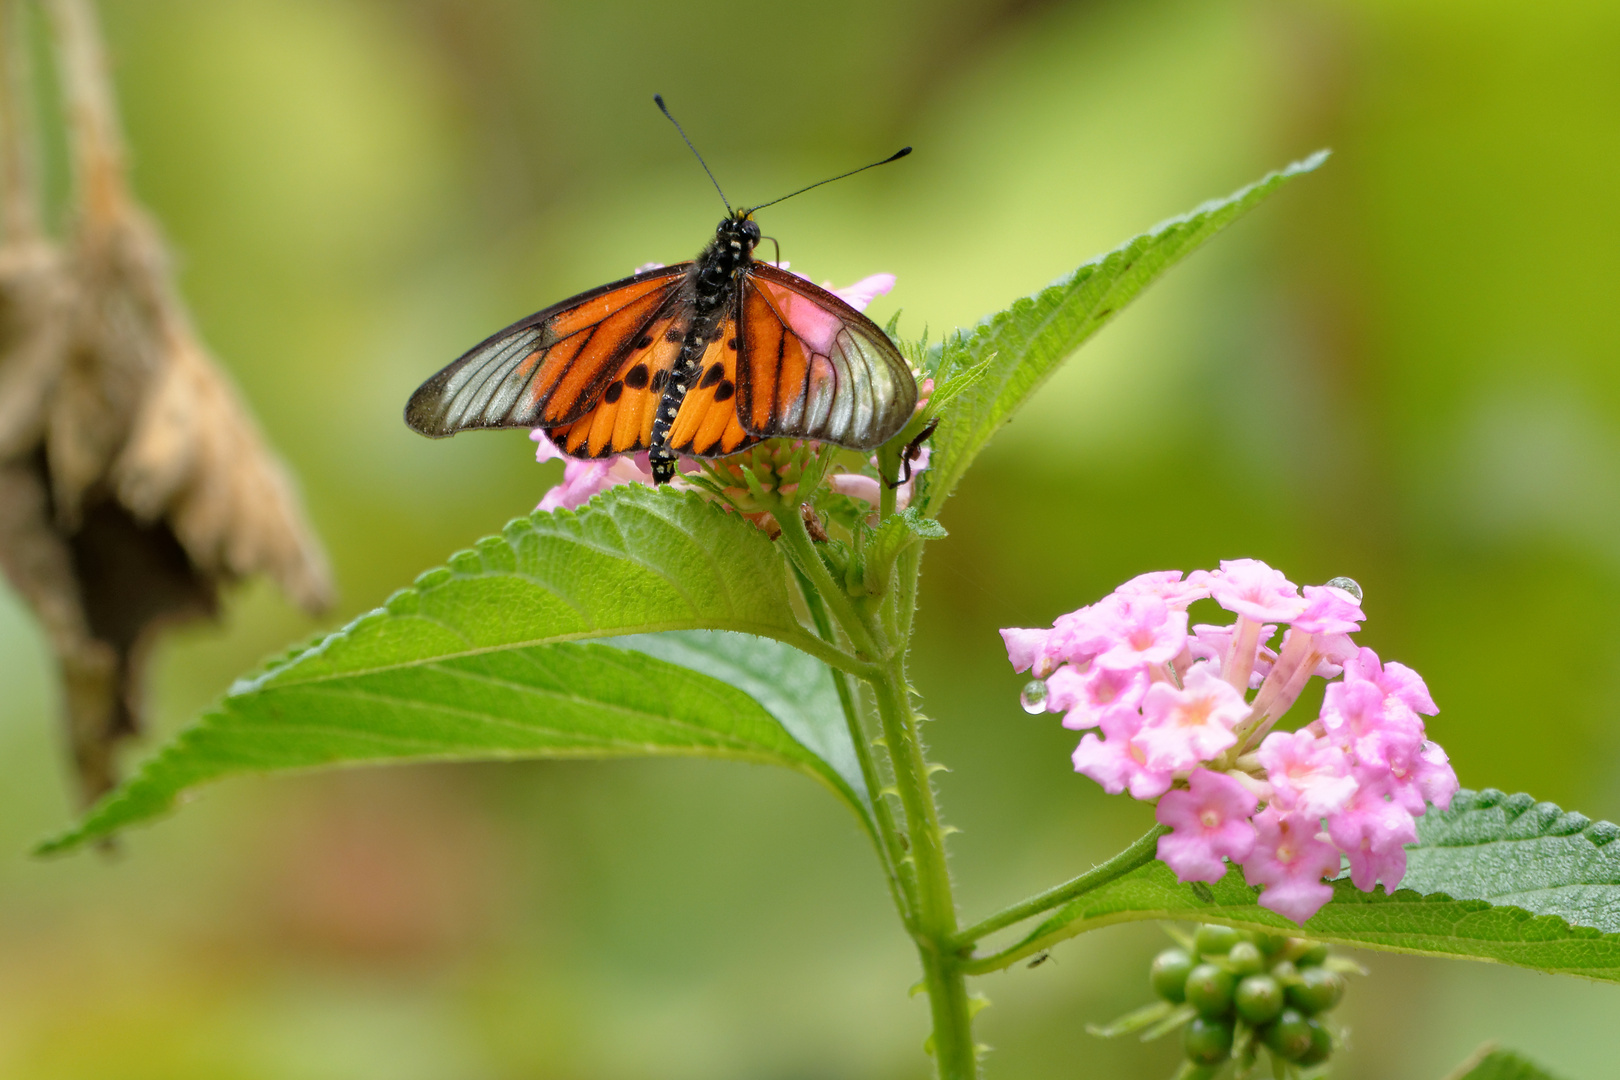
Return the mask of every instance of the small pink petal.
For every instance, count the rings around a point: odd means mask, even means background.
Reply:
[[[1222,607],[1260,623],[1289,621],[1304,612],[1306,605],[1296,586],[1282,574],[1258,559],[1222,560],[1220,570],[1212,574],[1210,580],[1211,595]]]
[[[1257,835],[1249,820],[1257,806],[1257,797],[1235,778],[1200,768],[1190,773],[1188,790],[1172,790],[1161,796],[1155,815],[1157,821],[1172,828],[1171,833],[1158,839],[1157,856],[1175,871],[1178,880],[1215,882],[1226,875],[1225,858],[1238,863],[1249,856]]]
[[[1301,925],[1332,898],[1332,888],[1321,879],[1339,873],[1340,856],[1332,845],[1320,837],[1318,820],[1298,814],[1288,814],[1271,805],[1252,818],[1257,835],[1254,849],[1244,863],[1245,880],[1252,886],[1265,886],[1259,904]]]
[[[1267,736],[1257,753],[1258,760],[1266,770],[1266,779],[1273,789],[1275,803],[1284,810],[1297,811],[1311,818],[1319,818],[1344,808],[1355,794],[1358,786],[1348,759],[1342,751],[1327,740],[1304,731],[1295,733],[1273,732]]]
[[[1221,679],[1211,665],[1199,663],[1189,669],[1179,689],[1170,683],[1156,682],[1149,687],[1142,704],[1143,723],[1131,742],[1141,753],[1145,764],[1156,770],[1173,772],[1190,769],[1219,755],[1237,741],[1232,729],[1250,713],[1244,697]]]
[[[1041,629],[1007,628],[1000,630],[1008,653],[1009,660],[1015,672],[1022,672],[1030,669],[1034,664],[1051,631]]]
[[[896,276],[889,273],[876,273],[843,288],[829,289],[836,295],[842,299],[857,311],[864,311],[871,301],[880,296],[888,294],[896,284]]]

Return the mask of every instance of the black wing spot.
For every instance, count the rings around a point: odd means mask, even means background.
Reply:
[[[714,391],[713,400],[716,402],[723,402],[730,399],[733,395],[735,391],[735,386],[728,380],[720,382]],[[704,380],[707,381],[707,375]]]
[[[723,436],[716,439],[704,450],[694,456],[711,457],[719,456],[722,452]]]
[[[650,384],[650,390],[655,393],[662,390],[668,379],[668,369],[661,369],[652,376]]]
[[[615,381],[609,385],[604,393],[604,401],[609,404],[616,403],[622,395],[624,388],[624,383],[621,381]]]
[[[709,368],[705,373],[699,385],[700,388],[707,388],[715,385],[723,379],[724,375],[724,369],[723,365],[717,363]]]
[[[735,351],[738,347],[738,338],[734,336],[729,338],[726,344],[728,349]]]
[[[649,377],[647,365],[643,363],[635,366],[624,376],[624,384],[634,390],[642,390],[648,385]]]
[[[652,344],[653,338],[649,335],[643,335],[635,342],[634,347],[637,350],[646,348]]]

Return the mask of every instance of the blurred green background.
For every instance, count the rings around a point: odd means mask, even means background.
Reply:
[[[1444,710],[1432,725],[1466,784],[1527,791],[1597,817],[1620,818],[1620,323],[1620,7],[1611,2],[911,0],[780,5],[319,0],[121,0],[102,4],[140,192],[173,238],[198,323],[297,472],[337,568],[347,617],[532,505],[556,477],[517,431],[429,443],[399,421],[408,391],[471,343],[522,314],[646,263],[691,257],[721,214],[707,182],[648,99],[663,91],[735,200],[753,203],[912,143],[911,160],[770,209],[762,221],[797,270],[838,282],[889,269],[900,284],[873,312],[913,336],[971,322],[1157,221],[1323,145],[1336,155],[1180,268],[1071,362],[993,444],[944,515],[952,537],[929,548],[915,672],[929,705],[963,906],[975,916],[1100,860],[1147,826],[1150,812],[1070,773],[1071,733],[1021,712],[995,629],[1045,623],[1143,570],[1260,556],[1304,582],[1351,574],[1367,591],[1366,643],[1421,670]],[[46,653],[26,611],[7,593],[0,606],[0,1076],[45,1080],[381,1080],[922,1078],[926,1007],[905,995],[916,969],[867,846],[844,811],[804,778],[736,764],[681,762],[410,768],[231,783],[128,842],[120,856],[34,863],[21,852],[70,815]],[[1481,965],[1371,955],[1341,1014],[1354,1032],[1340,1077],[1434,1080],[1489,1036],[1575,1078],[1613,1075],[1620,989]],[[992,1077],[1168,1076],[1175,1047],[1100,1043],[1082,1029],[1146,1000],[1145,967],[1163,934],[1147,926],[1106,930],[1059,948],[1052,963],[979,981],[995,1005],[979,1018]],[[159,729],[171,732],[264,654],[317,628],[262,585],[237,593],[224,628],[183,633],[162,648],[153,688]]]

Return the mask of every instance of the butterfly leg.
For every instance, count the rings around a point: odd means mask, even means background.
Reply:
[[[929,422],[921,432],[904,449],[901,456],[901,467],[904,473],[897,480],[889,481],[885,477],[885,483],[892,489],[911,480],[913,464],[921,454],[923,442],[930,438],[938,426],[939,420],[935,418]]]

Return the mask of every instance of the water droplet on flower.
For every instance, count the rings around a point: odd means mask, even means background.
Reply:
[[[1358,603],[1363,599],[1363,590],[1356,581],[1348,577],[1340,576],[1329,580],[1325,585],[1340,589],[1352,595]]]
[[[1048,694],[1046,683],[1039,679],[1033,679],[1026,684],[1021,691],[1019,700],[1022,707],[1026,712],[1032,715],[1041,713],[1044,709]]]

